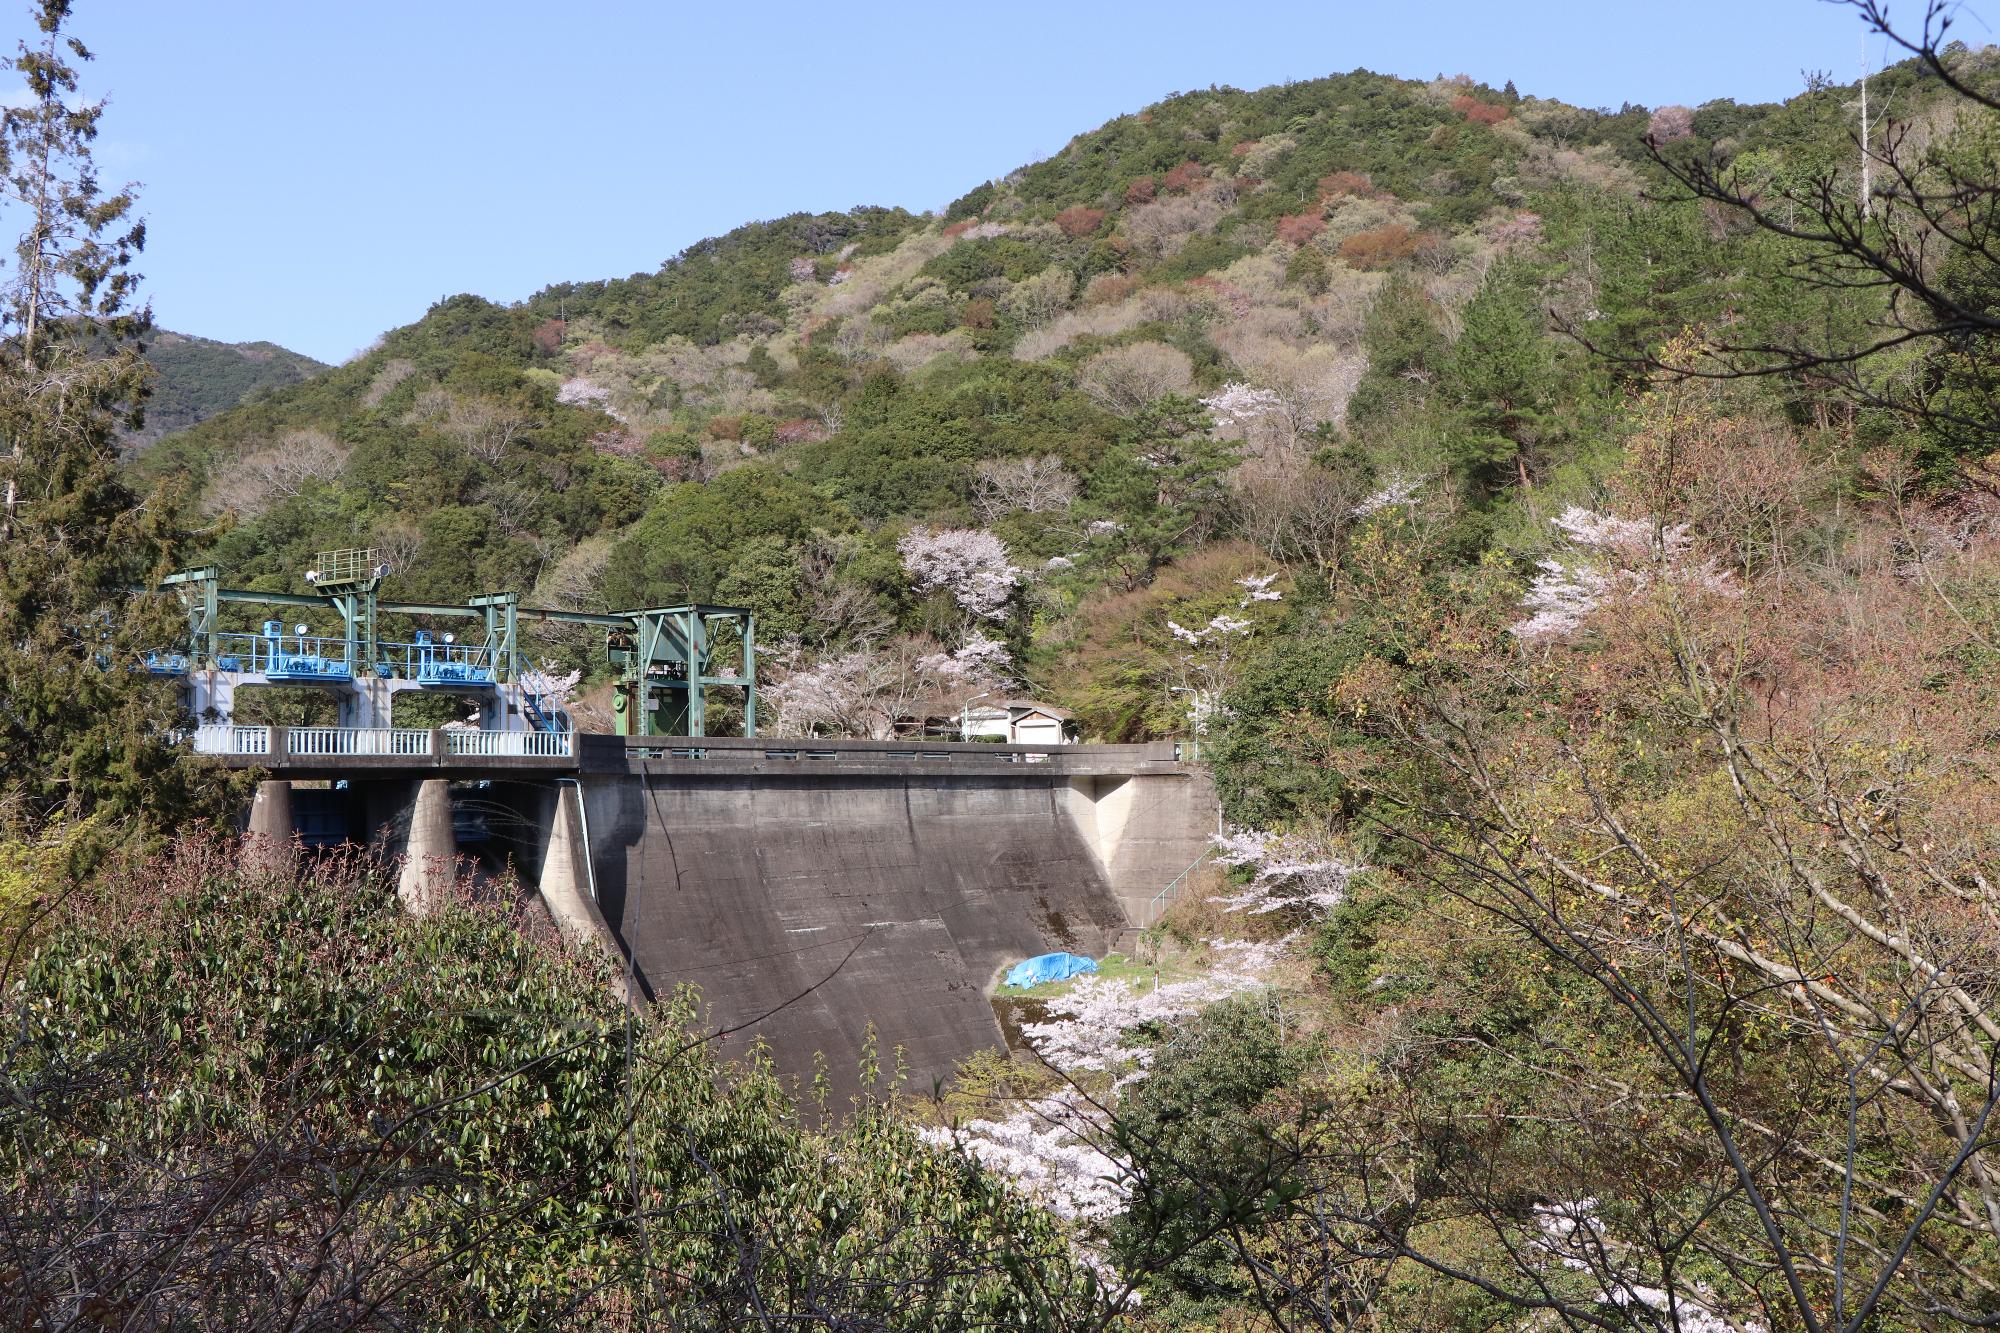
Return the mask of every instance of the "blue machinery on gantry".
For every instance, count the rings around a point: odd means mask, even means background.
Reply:
[[[265,685],[318,686],[335,693],[344,727],[388,727],[396,694],[412,690],[464,694],[477,699],[484,731],[569,731],[572,724],[520,650],[522,622],[576,624],[603,631],[605,660],[617,677],[613,710],[618,734],[706,736],[710,688],[725,689],[740,700],[744,734],[755,735],[756,707],[754,616],[742,608],[694,603],[605,614],[523,607],[514,593],[487,594],[458,605],[384,601],[377,594],[389,568],[373,549],[322,552],[304,577],[310,593],[274,592],[224,587],[212,565],[168,576],[161,589],[178,597],[187,615],[185,641],[143,654],[146,670],[186,681],[191,712],[206,723],[230,722],[237,688]],[[416,628],[406,641],[383,640],[378,630],[383,616],[452,622],[464,631]],[[255,628],[225,628],[226,607],[264,607],[267,617]]]

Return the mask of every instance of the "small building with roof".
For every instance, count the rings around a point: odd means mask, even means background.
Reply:
[[[969,741],[991,740],[1009,744],[1058,745],[1075,743],[1076,733],[1073,716],[1069,711],[1040,701],[1028,699],[1007,699],[969,706],[959,717],[961,739]]]

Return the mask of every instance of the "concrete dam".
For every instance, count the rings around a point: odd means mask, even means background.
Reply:
[[[625,954],[643,997],[663,996],[684,983],[700,987],[706,1028],[724,1031],[720,1053],[741,1057],[761,1038],[782,1072],[810,1079],[819,1052],[836,1092],[856,1087],[859,1049],[871,1024],[885,1077],[900,1047],[914,1089],[926,1090],[969,1054],[1004,1041],[990,998],[1001,970],[1019,959],[1060,948],[1099,957],[1158,913],[1162,894],[1203,855],[1218,818],[1207,770],[1182,758],[1175,744],[1036,747],[959,743],[576,736],[572,754],[454,755],[442,736],[424,753],[312,754],[282,735],[266,738],[256,764],[271,777],[259,797],[263,831],[295,828],[306,806],[345,800],[344,832],[405,854],[405,885],[455,850],[451,802],[507,811],[491,836],[558,916],[591,917]],[[290,779],[340,779],[343,791],[289,791]]]

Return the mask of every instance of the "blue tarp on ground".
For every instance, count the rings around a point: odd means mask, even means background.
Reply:
[[[1036,956],[1016,965],[1007,973],[1004,984],[1009,987],[1027,988],[1048,982],[1065,980],[1079,974],[1097,971],[1097,963],[1089,958],[1065,952],[1057,952]]]

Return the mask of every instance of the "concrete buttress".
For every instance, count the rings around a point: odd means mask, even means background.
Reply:
[[[626,982],[625,954],[595,901],[584,810],[578,789],[572,785],[557,789],[538,885],[542,900],[562,936],[578,947],[602,951],[614,964],[613,991],[621,1003],[635,1004],[636,998]]]

